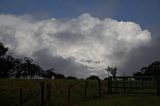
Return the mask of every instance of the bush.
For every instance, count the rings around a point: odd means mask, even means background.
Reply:
[[[95,75],[92,75],[87,78],[85,79],[90,80],[99,80],[100,78],[99,77]]]
[[[68,76],[67,79],[77,80],[77,78],[72,76]]]

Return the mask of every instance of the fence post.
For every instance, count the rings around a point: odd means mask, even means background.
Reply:
[[[84,94],[84,100],[86,100],[87,92],[88,83],[86,79],[85,83]]]
[[[40,106],[44,106],[45,102],[44,101],[44,82],[41,82],[41,86],[40,93],[41,91],[40,96]]]
[[[70,101],[70,94],[71,86],[72,85],[68,84],[68,92],[67,99],[69,103]]]
[[[130,89],[132,89],[132,78],[130,78]]]
[[[100,99],[101,97],[101,82],[99,78],[98,80],[98,95]]]
[[[156,80],[156,84],[157,96],[160,96],[160,77],[159,76],[155,78]]]
[[[115,76],[116,84],[116,92],[118,95],[118,82],[116,77]]]
[[[125,95],[126,93],[126,80],[125,82],[126,78],[124,76],[123,81],[123,89]]]
[[[47,106],[50,106],[50,102],[51,94],[51,88],[50,84],[47,84],[47,88],[46,89],[47,93],[46,102]]]
[[[112,95],[112,77],[109,77],[108,80],[108,95]]]
[[[19,106],[22,106],[22,88],[20,88],[19,91]]]

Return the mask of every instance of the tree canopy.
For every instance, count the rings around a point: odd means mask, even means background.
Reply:
[[[109,67],[109,66],[105,69],[108,73],[108,77],[109,76],[109,72],[113,77],[116,77],[117,71],[117,67]]]
[[[65,76],[61,74],[59,74],[52,72],[56,69],[52,68],[47,70],[43,70],[39,65],[35,64],[31,58],[25,57],[21,59],[14,58],[9,52],[8,54],[8,48],[3,45],[3,43],[0,43],[0,78],[7,78],[11,77],[18,78],[31,78],[31,79],[35,77],[36,76],[42,77],[50,79],[54,76],[56,78],[65,78]]]
[[[160,74],[160,61],[156,61],[152,63],[146,67],[142,67],[140,71],[141,72],[137,72],[132,75],[137,76],[159,76]]]

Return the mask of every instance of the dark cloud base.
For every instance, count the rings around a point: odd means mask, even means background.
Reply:
[[[60,56],[52,56],[48,50],[47,49],[43,49],[43,50],[38,51],[34,54],[35,62],[44,68],[44,69],[55,68],[55,72],[65,74],[63,75],[70,76],[75,76],[79,78],[83,78],[81,77],[86,78],[88,75],[89,77],[88,68],[88,67],[74,61],[76,60],[73,58],[64,58]]]

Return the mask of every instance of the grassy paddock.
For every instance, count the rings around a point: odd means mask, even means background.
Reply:
[[[19,89],[22,88],[23,94],[22,92],[23,96],[22,97],[23,101],[27,101],[22,105],[25,106],[39,106],[40,104],[40,82],[45,82],[45,84],[50,84],[51,86],[51,100],[50,105],[59,106],[69,105],[82,106],[109,106],[119,106],[159,106],[160,104],[160,97],[154,96],[127,96],[122,96],[124,95],[118,96],[109,96],[107,95],[108,87],[108,82],[106,81],[101,81],[102,87],[101,85],[102,99],[99,99],[98,92],[98,84],[97,80],[88,80],[88,85],[87,92],[86,101],[84,101],[84,95],[85,81],[83,80],[37,80],[9,79],[0,79],[0,105],[3,106],[15,106],[18,104],[19,100]],[[67,101],[68,90],[68,86],[70,83],[71,91],[70,98],[70,102]]]
[[[71,104],[69,105],[74,104],[85,101],[84,100],[84,95],[85,81],[83,80],[33,80],[15,79],[0,79],[0,104],[3,106],[10,106],[12,103],[12,106],[15,106],[19,101],[19,89],[22,88],[22,100],[28,102],[24,103],[24,106],[31,105],[33,105],[38,106],[40,103],[40,82],[45,82],[45,85],[49,83],[51,86],[51,105],[60,105],[58,106],[69,104],[67,103]],[[97,99],[98,97],[98,85],[97,80],[88,80],[88,84],[86,100],[90,100]],[[102,81],[102,90],[103,96],[107,95],[107,81]],[[70,102],[67,101],[68,90],[68,86],[70,83],[71,89],[70,98]]]
[[[79,103],[73,106],[160,106],[160,97],[154,96],[108,96],[107,98],[99,100],[93,100],[80,103]]]

